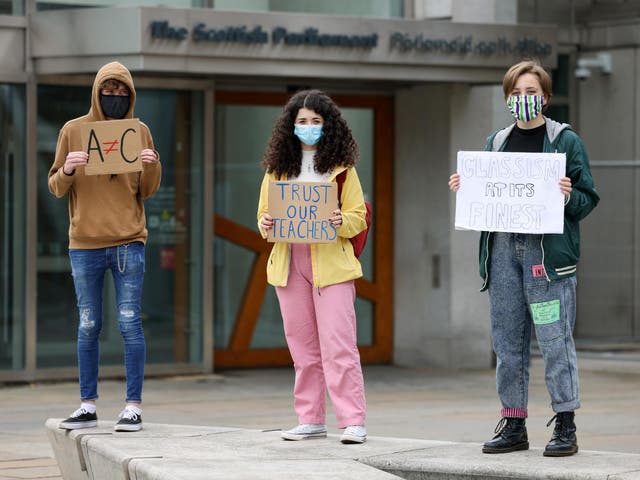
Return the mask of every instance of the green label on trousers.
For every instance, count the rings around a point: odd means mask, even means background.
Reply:
[[[531,304],[531,308],[534,324],[547,324],[555,322],[560,319],[560,300],[553,300],[545,302]]]

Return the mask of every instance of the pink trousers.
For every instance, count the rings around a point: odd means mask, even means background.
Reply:
[[[291,244],[291,254],[290,269],[287,286],[276,288],[283,320],[287,343],[294,362],[295,373],[294,406],[299,423],[325,424],[326,412],[325,390],[329,391],[339,428],[365,424],[366,411],[363,378],[356,338],[355,287],[353,280],[317,289],[313,285],[310,246],[302,244]]]

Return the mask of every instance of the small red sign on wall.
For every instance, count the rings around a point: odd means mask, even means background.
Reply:
[[[168,270],[175,270],[175,247],[163,247],[160,252],[160,265],[161,269]]]

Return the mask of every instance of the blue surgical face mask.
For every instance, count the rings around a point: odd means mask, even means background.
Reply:
[[[305,145],[312,146],[318,143],[322,135],[322,125],[302,125],[296,124],[294,129],[294,133]]]

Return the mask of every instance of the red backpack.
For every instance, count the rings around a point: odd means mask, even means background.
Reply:
[[[366,229],[349,239],[352,244],[355,256],[359,258],[365,246],[369,229],[371,224],[372,208],[369,201],[365,201],[366,210],[366,214],[365,218],[367,227]],[[339,202],[341,205],[341,196],[343,184],[346,178],[347,170],[344,171],[337,175],[336,179],[338,187],[338,196]]]

